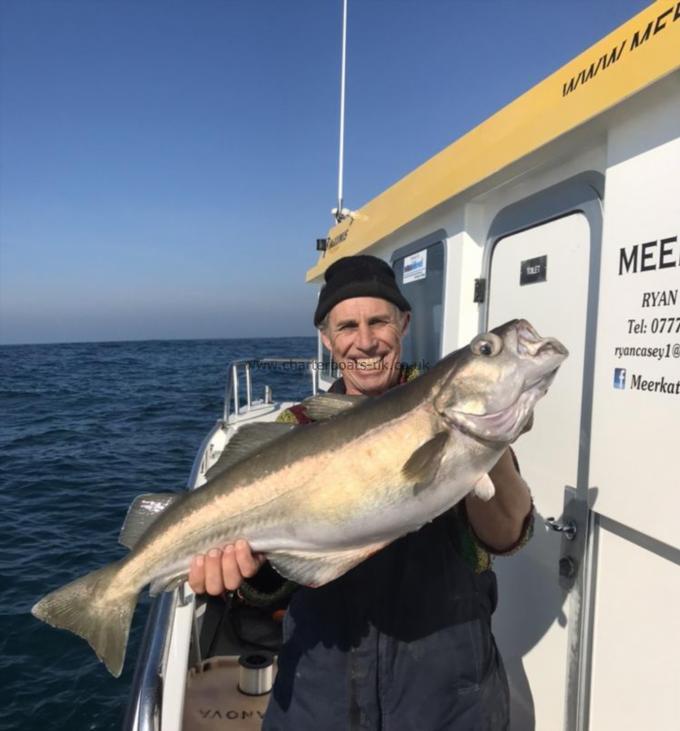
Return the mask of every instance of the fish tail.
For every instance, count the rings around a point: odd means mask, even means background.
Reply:
[[[86,640],[109,671],[116,677],[120,675],[124,660],[130,627],[139,591],[136,587],[121,590],[120,582],[113,582],[122,568],[122,562],[116,562],[82,577],[52,592],[39,601],[31,610],[35,617],[53,626],[71,631]]]

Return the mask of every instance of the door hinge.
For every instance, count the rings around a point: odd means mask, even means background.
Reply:
[[[486,279],[482,278],[476,278],[474,284],[474,292],[473,303],[481,303],[485,302],[486,288]]]

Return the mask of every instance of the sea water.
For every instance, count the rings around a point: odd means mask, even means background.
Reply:
[[[0,729],[120,729],[127,705],[135,660],[148,609],[148,597],[141,598],[134,619],[123,674],[118,680],[109,675],[85,641],[70,633],[47,626],[32,617],[29,610],[41,596],[75,578],[123,556],[126,550],[117,543],[118,532],[131,500],[140,493],[184,489],[200,442],[222,413],[228,363],[237,358],[314,357],[316,339],[296,338],[184,341],[158,341],[0,346],[0,507],[1,525],[0,580]],[[296,364],[254,369],[254,397],[260,396],[266,384],[272,387],[274,399],[296,400],[310,393],[311,379]]]

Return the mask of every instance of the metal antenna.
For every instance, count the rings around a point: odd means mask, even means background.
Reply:
[[[336,209],[332,212],[338,223],[345,217],[343,210],[343,170],[344,148],[344,127],[345,103],[346,52],[347,16],[348,0],[343,0],[343,22],[342,45],[341,79],[340,100],[340,128],[339,151],[338,192],[338,204]]]

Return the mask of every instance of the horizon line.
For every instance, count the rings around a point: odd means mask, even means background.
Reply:
[[[160,338],[156,337],[142,338],[131,338],[96,340],[39,341],[37,342],[0,342],[0,347],[8,347],[62,345],[99,344],[116,344],[131,343],[154,342],[200,342],[220,340],[264,340],[303,338],[309,338],[316,339],[316,335],[314,332],[308,335],[274,335],[230,337],[226,336],[206,337],[195,338],[187,337],[174,337]]]

